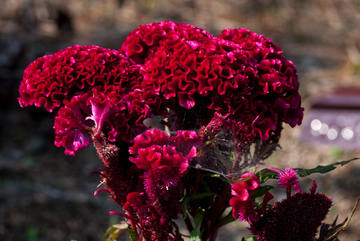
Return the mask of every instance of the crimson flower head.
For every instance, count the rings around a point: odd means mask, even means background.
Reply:
[[[259,221],[250,226],[251,233],[258,235],[257,238],[260,241],[280,241],[278,240],[289,241],[300,240],[309,241],[314,240],[316,234],[319,227],[326,216],[332,204],[332,200],[324,194],[316,193],[316,184],[314,180],[313,186],[310,190],[310,193],[295,193],[290,197],[279,202],[276,202],[273,207],[266,211]]]
[[[20,97],[18,99],[20,106],[24,107],[30,105],[34,105],[38,107],[44,105],[47,111],[51,112],[57,107],[63,106],[65,102],[70,100],[77,92],[82,91],[86,92],[95,86],[107,86],[115,84],[120,84],[127,88],[137,85],[139,81],[138,66],[131,66],[128,58],[122,55],[117,51],[104,48],[92,45],[79,46],[75,45],[59,51],[54,54],[41,57],[31,63],[24,71],[23,78],[19,88]]]

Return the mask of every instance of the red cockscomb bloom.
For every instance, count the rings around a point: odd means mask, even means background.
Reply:
[[[187,40],[194,40],[198,41],[205,38],[211,38],[212,36],[204,30],[200,28],[184,23],[177,23],[169,21],[161,21],[163,22],[142,25],[137,29],[130,33],[123,43],[123,44],[119,51],[130,58],[136,63],[143,64],[145,60],[151,52],[152,49],[157,47],[161,44],[169,47],[184,39]]]
[[[64,101],[68,101],[79,91],[87,91],[95,86],[107,86],[113,84],[120,85],[128,89],[132,89],[138,85],[140,81],[139,71],[138,70],[139,66],[133,65],[131,66],[129,60],[117,51],[89,45],[83,46],[76,45],[69,47],[54,54],[41,57],[34,61],[25,69],[22,81],[19,88],[20,96],[18,99],[21,106],[24,107],[30,105],[34,105],[38,107],[44,104],[45,108],[51,113],[55,107],[63,106]]]
[[[158,40],[158,46],[148,53],[141,70],[143,77],[142,87],[145,93],[149,91],[154,92],[159,96],[160,106],[167,106],[174,114],[172,118],[177,128],[188,129],[199,128],[208,124],[216,112],[233,121],[234,137],[242,145],[239,151],[244,151],[253,143],[263,140],[262,146],[278,142],[283,122],[293,127],[301,122],[303,115],[303,109],[301,105],[301,98],[298,92],[299,87],[296,70],[292,62],[287,60],[282,54],[282,50],[270,40],[256,34],[243,29],[236,29],[232,30],[224,30],[220,38],[203,36],[198,39],[190,40],[183,38],[170,45]]]

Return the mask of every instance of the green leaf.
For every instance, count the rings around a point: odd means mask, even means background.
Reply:
[[[335,219],[331,225],[332,227],[336,226],[337,220],[338,218],[338,214]]]
[[[346,161],[336,162],[332,164],[326,166],[322,166],[320,165],[312,169],[307,169],[297,168],[293,168],[299,173],[297,174],[301,177],[305,177],[314,173],[321,173],[323,174],[331,171],[335,169],[336,169],[337,165],[341,165],[342,166],[349,163],[349,162],[360,159],[358,158],[354,158]]]
[[[217,227],[221,227],[236,220],[233,216],[232,214],[232,210],[230,210],[230,212],[226,216],[222,218],[217,226]]]
[[[254,190],[254,192],[251,196],[252,199],[256,199],[255,198],[263,196],[265,193],[272,189],[274,189],[274,187],[270,185],[265,185],[267,186],[261,186]]]
[[[136,233],[137,232],[133,230],[130,225],[127,227],[127,229],[130,235],[130,237],[132,241],[137,241],[139,239],[139,235]]]
[[[187,204],[188,205],[190,201],[202,199],[204,198],[213,196],[217,195],[219,195],[213,192],[207,192],[205,193],[201,193],[193,194],[193,195],[189,197],[186,197],[183,199],[179,201],[183,204],[182,205],[183,215],[185,219],[187,216],[187,211],[186,213],[187,208]]]
[[[233,183],[233,181],[231,181],[228,179],[224,178],[219,174],[206,174],[209,175],[212,177],[217,178],[221,180],[226,183],[230,184],[231,186]],[[206,176],[205,174],[204,176]]]
[[[360,196],[357,200],[355,205],[349,218],[346,218],[344,222],[342,223],[340,228],[332,235],[328,238],[327,237],[326,241],[334,241],[336,240],[338,235],[343,231],[345,230],[345,229],[348,225],[358,206],[360,200]]]
[[[243,237],[241,241],[258,241],[256,237],[254,236],[251,237],[246,239]]]
[[[28,228],[27,228],[25,232],[25,236],[27,241],[37,241],[39,240],[38,229],[35,227],[30,227]]]
[[[260,159],[263,159],[263,155],[264,157],[270,150],[275,149],[277,148],[275,147],[280,147],[278,148],[282,149],[280,145],[277,143],[274,143],[267,145],[262,149],[260,151],[258,155]]]
[[[198,212],[195,217],[194,221],[195,223],[195,227],[192,231],[190,235],[191,235],[190,240],[191,241],[201,241],[201,232],[200,230],[201,222],[203,218],[203,211],[199,208]]]
[[[232,180],[233,183],[241,183],[251,179],[253,177],[251,176],[248,177],[240,180]],[[254,173],[253,175],[255,175]]]
[[[276,179],[276,178],[278,175],[278,173],[274,171],[267,169],[263,169],[257,173],[256,174],[259,178],[260,183],[263,183],[269,179]]]
[[[127,223],[123,223],[121,224],[116,224],[109,227],[104,235],[104,241],[109,241],[116,240],[121,233],[128,228],[128,224]]]

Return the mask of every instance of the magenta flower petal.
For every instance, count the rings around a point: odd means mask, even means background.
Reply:
[[[231,194],[239,198],[239,200],[244,201],[248,200],[250,197],[250,195],[248,191],[244,186],[243,183],[234,183],[231,188]]]
[[[126,210],[131,206],[135,206],[141,207],[143,205],[141,199],[141,197],[144,195],[141,193],[136,192],[132,192],[128,194],[126,198],[127,200],[127,202],[123,205],[123,209]]]
[[[91,105],[91,110],[92,114],[84,119],[87,120],[93,120],[95,124],[94,136],[97,137],[100,135],[102,129],[105,122],[108,121],[110,115],[118,111],[115,105],[113,105],[110,101],[104,100],[102,101],[98,99],[92,98],[89,101]]]
[[[85,137],[78,128],[75,130],[71,130],[64,135],[57,135],[55,140],[55,144],[57,147],[61,146],[65,147],[65,154],[74,156],[74,155],[82,150],[90,144],[90,140]]]
[[[241,176],[240,180],[243,179],[251,177],[251,178],[242,183],[241,183],[245,188],[249,190],[253,190],[257,189],[260,185],[260,182],[258,178],[255,174],[251,173],[246,173]]]

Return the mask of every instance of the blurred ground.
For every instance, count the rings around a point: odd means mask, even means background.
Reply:
[[[203,28],[216,36],[225,28],[246,28],[270,38],[283,49],[285,56],[294,62],[298,70],[304,106],[309,108],[309,100],[313,97],[330,91],[337,86],[360,86],[360,0],[226,0],[220,1],[210,0],[43,0],[0,0],[0,210],[0,240],[29,241],[64,240],[100,240],[108,226],[120,220],[107,214],[110,210],[120,211],[104,194],[99,197],[92,196],[99,182],[97,174],[91,174],[101,165],[93,148],[88,148],[75,157],[66,156],[61,149],[53,145],[53,116],[42,109],[28,107],[22,110],[17,103],[17,90],[24,68],[32,61],[45,54],[50,54],[73,44],[94,44],[104,47],[118,49],[129,32],[143,24],[165,20],[188,23]],[[360,156],[359,150],[346,150],[325,146],[317,146],[299,141],[300,127],[293,129],[286,127],[281,142],[282,149],[269,158],[268,165],[284,168],[290,166],[311,168],[317,166]],[[349,215],[357,197],[360,193],[360,164],[355,162],[325,175],[314,175],[302,181],[303,191],[309,187],[312,179],[316,179],[321,190],[333,198],[335,205],[326,222],[331,222],[338,213],[340,222]],[[235,222],[221,231],[218,240],[239,240],[248,234],[243,225]],[[360,209],[339,240],[360,240]],[[129,240],[124,234],[120,240]]]

